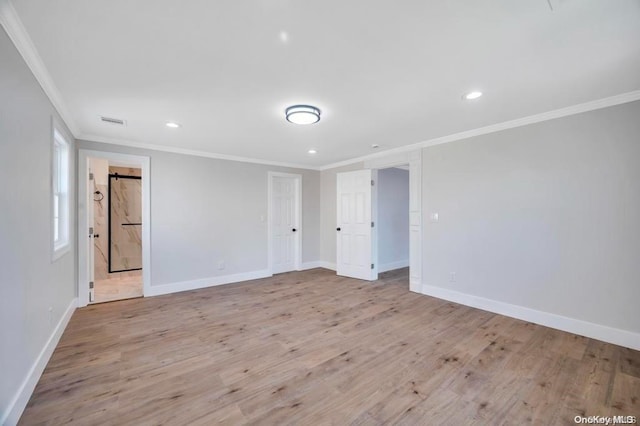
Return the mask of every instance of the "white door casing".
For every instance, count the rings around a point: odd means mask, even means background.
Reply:
[[[273,172],[269,172],[268,178],[269,182],[268,198],[269,202],[269,265],[272,274],[281,273],[301,269],[301,179],[301,175]]]
[[[88,186],[86,206],[87,206],[87,218],[89,229],[85,229],[89,239],[88,250],[88,266],[89,288],[89,304],[95,300],[95,236],[94,195],[96,190],[95,179],[93,175],[93,168],[89,159],[89,166],[88,173],[85,177],[87,180]]]
[[[409,274],[410,290],[418,293],[422,293],[422,184],[422,149],[408,153],[409,160],[410,202],[410,235],[409,239],[410,247],[410,257],[409,261],[410,269]]]
[[[337,208],[336,237],[337,247],[336,271],[338,275],[368,280],[375,279],[372,264],[372,224],[371,220],[372,210],[371,170],[360,170],[337,174]]]

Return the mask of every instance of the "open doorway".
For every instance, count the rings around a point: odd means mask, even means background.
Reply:
[[[94,263],[94,284],[91,293],[89,303],[99,303],[132,298],[143,296],[142,273],[142,173],[141,168],[121,166],[107,159],[90,157],[89,166],[93,184],[94,202],[93,223],[89,225],[94,229],[93,239]]]
[[[378,273],[386,273],[390,271],[400,271],[395,275],[404,276],[409,283],[410,243],[410,177],[409,164],[377,169],[368,169],[339,173],[336,177],[337,202],[336,207],[337,218],[336,225],[336,271],[339,275],[371,281],[378,280]]]
[[[88,304],[108,302],[144,296],[149,276],[149,207],[148,158],[121,154],[80,150],[79,155],[79,207],[79,275],[78,290],[80,307]]]
[[[378,272],[387,276],[405,277],[408,284],[410,249],[410,189],[409,164],[377,170],[377,178],[374,191],[377,194],[373,197],[375,201],[374,212],[376,225],[374,229],[375,235],[374,240],[377,244],[377,258]]]
[[[422,293],[422,150],[417,150],[391,154],[374,158],[364,162],[364,170],[336,173],[336,274],[371,281],[377,280],[380,266],[377,223],[378,219],[378,171],[395,168],[401,170],[408,168],[409,213],[408,234],[409,251],[408,262],[409,291]],[[393,268],[405,263],[405,259],[386,260],[382,258],[385,268]]]

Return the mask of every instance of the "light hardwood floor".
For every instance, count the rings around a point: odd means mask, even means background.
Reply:
[[[355,424],[456,425],[479,424],[573,424],[575,415],[640,415],[640,352],[409,292],[407,270],[391,271],[374,283],[342,278],[327,270],[319,269],[279,275],[266,279],[158,297],[122,301],[79,309],[73,316],[22,417],[21,424],[190,424],[255,424],[278,425]]]

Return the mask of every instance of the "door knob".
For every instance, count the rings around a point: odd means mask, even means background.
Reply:
[[[295,227],[294,229],[293,227],[292,232],[296,232],[297,231]]]
[[[338,231],[341,231],[341,228],[339,227],[335,229]]]

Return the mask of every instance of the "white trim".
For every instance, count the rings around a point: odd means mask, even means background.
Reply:
[[[409,272],[409,287],[412,292],[420,292],[422,281],[423,260],[422,256],[423,250],[422,205],[423,194],[422,185],[422,150],[417,150],[409,153],[409,192],[410,203],[409,212],[409,243],[410,247],[409,254],[410,271]]]
[[[626,347],[636,350],[640,350],[640,334],[563,316],[503,302],[430,285],[422,285],[423,294],[472,307],[545,326]]]
[[[24,379],[20,387],[12,399],[3,415],[0,419],[0,424],[5,425],[13,425],[17,424],[41,376],[57,345],[77,306],[77,298],[72,299],[64,313]]]
[[[142,149],[202,157],[216,159],[274,166],[300,169],[307,170],[321,170],[317,167],[294,163],[290,163],[273,161],[216,153],[205,151],[173,147],[148,143],[132,141],[124,139],[112,138],[89,134],[82,133],[76,139],[92,142],[96,142]]]
[[[384,264],[381,264],[378,269],[379,273],[381,273],[393,270],[402,268],[409,267],[409,259],[405,259],[407,260],[402,260],[388,263]]]
[[[64,245],[63,245],[56,249],[57,248],[52,248],[52,252],[51,261],[53,263],[57,262],[58,260],[62,258],[71,251],[71,246],[70,242]]]
[[[321,261],[311,261],[309,262],[303,262],[299,270],[301,271],[318,268],[322,268],[323,266],[323,262]]]
[[[143,293],[146,297],[149,293],[151,286],[151,235],[150,230],[151,226],[150,177],[150,158],[146,156],[141,156],[101,151],[79,149],[78,154],[78,174],[77,178],[78,186],[78,237],[78,280],[77,284],[78,292],[78,306],[82,307],[87,305],[89,301],[88,293],[89,289],[88,284],[89,280],[88,261],[87,257],[89,240],[88,236],[88,222],[86,204],[88,198],[87,189],[88,157],[105,159],[125,165],[141,168],[142,172],[142,261]]]
[[[371,221],[374,226],[372,226],[371,239],[371,262],[373,266],[371,273],[371,281],[378,280],[380,271],[379,262],[379,233],[378,231],[379,227],[378,190],[379,184],[378,173],[378,169],[371,169],[371,179],[373,183],[371,190]]]
[[[609,107],[640,100],[640,90],[634,91],[554,110],[470,130],[431,139],[421,142],[387,150],[334,163],[322,166],[318,168],[321,171],[348,165],[404,152],[456,141],[537,123]]]
[[[318,267],[334,271],[336,271],[336,263],[325,261],[318,261]]]
[[[5,30],[43,90],[74,136],[78,134],[78,128],[60,92],[54,82],[52,78],[22,22],[12,4],[10,0],[2,0],[0,3],[0,23]]]
[[[297,231],[295,236],[294,249],[294,270],[301,270],[302,260],[302,234],[303,230],[302,203],[302,175],[298,174],[268,171],[267,206],[268,254],[268,270],[273,274],[273,248],[272,223],[273,215],[272,211],[273,183],[273,178],[278,177],[289,178],[295,180],[295,197],[296,201],[295,212]]]
[[[198,279],[172,283],[151,286],[144,296],[155,296],[193,290],[251,280],[266,278],[272,276],[268,269],[260,270],[235,274]]]

